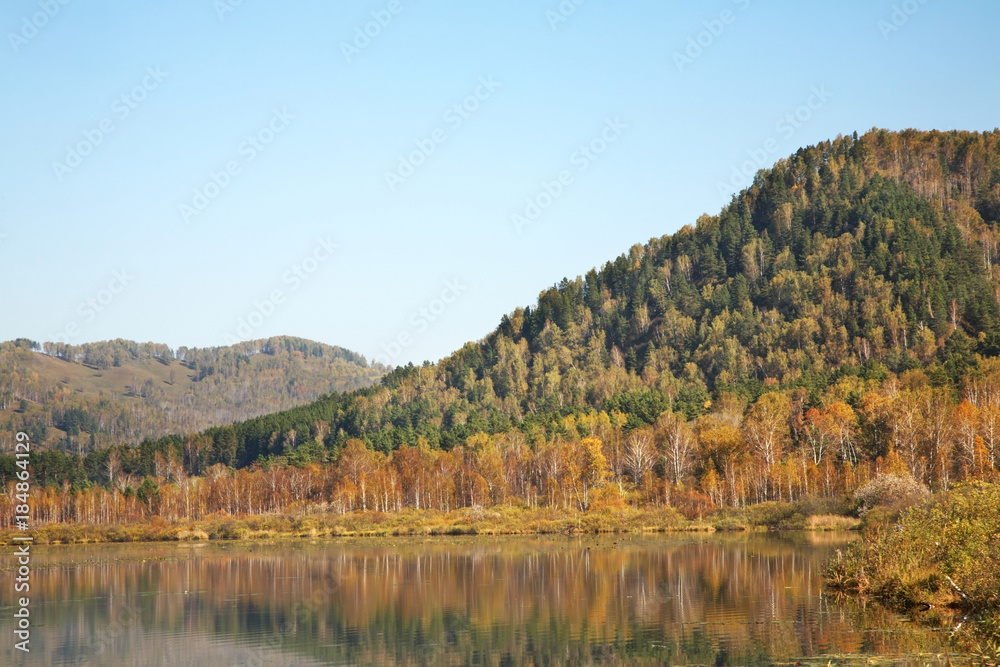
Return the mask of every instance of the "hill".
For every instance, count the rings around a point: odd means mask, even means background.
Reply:
[[[653,422],[668,409],[690,420],[713,411],[721,399],[749,406],[768,391],[804,389],[803,405],[819,405],[822,392],[846,377],[881,380],[922,368],[930,384],[961,389],[979,354],[988,358],[1000,354],[1000,271],[996,264],[1000,218],[1000,133],[872,131],[861,137],[848,136],[803,149],[758,174],[754,182],[716,216],[702,215],[693,226],[634,247],[605,266],[542,291],[536,305],[505,314],[496,330],[432,366],[398,368],[382,379],[381,386],[266,418],[280,424],[319,410],[344,437],[357,437],[386,452],[424,436],[432,446],[453,447],[477,432],[548,429],[555,416],[594,409],[625,413],[630,428]],[[256,457],[257,449],[248,441],[245,463]]]
[[[167,433],[192,432],[307,403],[333,391],[346,391],[370,385],[384,373],[384,368],[369,366],[362,356],[340,348],[291,337],[277,337],[226,347],[170,350],[166,345],[118,340],[73,346],[54,343],[37,344],[24,339],[0,344],[0,439],[8,452],[15,431],[26,430],[36,444],[84,453],[92,449],[161,437]]]
[[[672,235],[656,238],[575,279],[566,279],[540,294],[537,303],[504,316],[494,331],[433,365],[398,367],[371,387],[326,396],[313,403],[234,424],[77,459],[36,461],[43,480],[110,482],[118,471],[172,485],[169,469],[208,475],[204,507],[245,514],[237,488],[271,499],[249,511],[279,511],[286,503],[310,499],[346,509],[452,508],[512,502],[586,510],[594,503],[670,503],[696,517],[711,507],[845,495],[883,472],[905,473],[934,488],[946,488],[959,478],[991,478],[1000,464],[1000,273],[996,263],[1000,217],[1000,132],[870,131],[806,147],[764,171],[717,215],[706,215]]]

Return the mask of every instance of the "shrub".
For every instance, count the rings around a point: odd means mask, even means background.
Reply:
[[[683,516],[689,520],[701,519],[715,509],[714,503],[708,495],[695,490],[674,490],[671,499],[671,503]]]
[[[802,529],[805,524],[805,517],[797,503],[792,503],[769,501],[746,507],[744,511],[748,522],[752,526],[758,526],[788,530]]]
[[[829,563],[826,580],[831,586],[858,593],[865,593],[898,605],[922,603],[945,604],[972,609],[1000,612],[1000,485],[976,482],[959,485],[927,502],[903,511],[897,523],[869,523],[860,541],[853,544],[846,553]]]
[[[744,519],[739,518],[732,516],[723,516],[725,517],[717,518],[713,523],[714,529],[717,531],[744,531],[749,530],[750,527]]]
[[[926,486],[909,475],[893,474],[884,474],[877,477],[860,488],[855,492],[854,497],[858,505],[858,515],[863,516],[869,511],[875,508],[879,508],[891,515],[929,497],[930,493]]]

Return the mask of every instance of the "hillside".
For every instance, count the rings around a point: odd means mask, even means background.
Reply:
[[[634,247],[606,265],[541,292],[537,304],[504,316],[496,330],[432,366],[399,368],[382,379],[381,387],[327,401],[335,410],[308,407],[266,419],[279,424],[320,409],[346,436],[362,438],[385,452],[423,436],[433,445],[454,446],[478,431],[497,432],[516,426],[547,428],[553,415],[591,409],[623,412],[633,426],[654,421],[667,408],[690,420],[713,410],[713,402],[726,397],[748,406],[766,391],[803,388],[814,405],[822,391],[845,376],[880,379],[924,368],[932,384],[960,388],[978,353],[990,358],[1000,353],[1000,270],[996,265],[1000,212],[1000,133],[873,131],[859,138],[849,136],[804,149],[757,175],[755,182],[715,216],[702,215],[694,226]],[[247,461],[257,455],[249,443]]]
[[[1000,462],[1000,270],[996,265],[1000,215],[1000,132],[871,131],[810,146],[758,173],[754,182],[717,215],[706,215],[677,232],[637,246],[601,267],[542,291],[536,304],[507,314],[493,332],[433,365],[399,367],[373,386],[243,422],[114,452],[114,469],[167,482],[165,461],[196,475],[214,465],[211,484],[270,485],[269,497],[286,481],[297,489],[280,497],[318,500],[344,509],[477,506],[511,501],[585,509],[593,502],[674,503],[696,514],[709,507],[847,494],[882,471],[903,472],[934,488],[946,488],[958,478],[991,478]],[[45,479],[108,481],[107,451],[81,460],[38,462]],[[205,486],[209,506],[240,512],[239,498]],[[310,469],[309,465],[334,458],[336,466]],[[377,501],[367,497],[369,485],[378,485]],[[221,466],[247,468],[229,475]]]
[[[363,357],[346,350],[296,338],[278,337],[228,347],[172,350],[164,345],[119,340],[73,346],[49,343],[40,346],[24,339],[0,344],[0,439],[8,452],[14,431],[27,430],[34,442],[76,452],[159,437],[172,432],[192,432],[307,403],[327,393],[361,388],[377,381],[385,369],[369,366]]]

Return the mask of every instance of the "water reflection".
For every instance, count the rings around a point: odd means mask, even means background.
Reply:
[[[7,641],[0,650],[2,664],[133,665],[493,664],[658,664],[763,665],[834,655],[839,662],[875,655],[919,665],[944,660],[946,634],[915,625],[883,610],[834,603],[821,589],[821,563],[849,537],[832,535],[756,535],[561,538],[292,542],[272,544],[153,545],[48,548],[35,553],[32,589],[32,653],[26,658]],[[11,618],[13,593],[11,585],[0,594],[3,619]]]

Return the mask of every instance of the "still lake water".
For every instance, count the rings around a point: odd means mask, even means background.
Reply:
[[[0,597],[0,665],[213,665],[409,664],[414,665],[648,664],[765,665],[778,663],[867,664],[874,655],[880,664],[944,664],[948,631],[922,626],[877,607],[836,602],[821,588],[822,563],[854,537],[845,534],[782,534],[607,536],[580,538],[489,538],[284,541],[272,543],[102,545],[37,548],[32,561],[30,655],[12,648],[13,576],[7,576]]]

